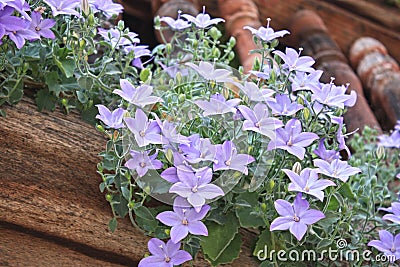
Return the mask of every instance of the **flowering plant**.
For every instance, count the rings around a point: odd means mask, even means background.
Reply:
[[[121,5],[109,0],[96,1],[92,0],[37,0],[33,1],[17,0],[2,0],[0,4],[0,55],[0,105],[5,103],[15,104],[22,98],[24,87],[35,88],[36,101],[39,110],[54,110],[57,104],[67,112],[74,107],[82,112],[83,118],[94,122],[94,117],[97,112],[95,104],[101,103],[109,105],[117,101],[117,96],[111,92],[119,86],[119,77],[126,78],[139,79],[140,71],[143,67],[141,57],[150,56],[150,51],[147,46],[141,45],[136,33],[130,31],[124,27],[124,23],[120,20],[115,26],[116,16],[124,10]]]
[[[128,215],[133,225],[154,238],[149,241],[150,256],[144,258],[138,266],[175,266],[195,258],[200,249],[212,266],[233,261],[239,254],[242,241],[240,228],[252,229],[259,234],[254,250],[262,266],[279,265],[283,260],[275,255],[260,258],[260,252],[266,245],[274,251],[295,249],[299,252],[313,250],[318,253],[334,248],[343,240],[352,245],[340,249],[360,251],[373,247],[388,256],[391,263],[400,258],[399,211],[398,202],[393,202],[391,207],[383,210],[393,213],[379,218],[379,208],[396,199],[396,186],[389,190],[388,185],[399,171],[399,151],[385,152],[384,147],[400,148],[400,123],[389,137],[381,136],[378,148],[376,131],[366,128],[362,136],[356,134],[349,143],[356,152],[353,156],[345,141],[347,136],[343,119],[346,108],[354,105],[357,96],[353,90],[348,95],[349,85],[324,84],[319,81],[323,71],[313,69],[314,60],[291,47],[279,52],[277,38],[290,33],[284,30],[275,32],[269,25],[255,29],[248,27],[260,48],[250,53],[260,53],[260,59],[255,61],[253,70],[246,74],[228,66],[233,58],[234,37],[224,44],[219,41],[223,34],[216,28],[224,19],[211,19],[204,9],[197,17],[179,13],[177,19],[167,17],[154,19],[156,27],[163,37],[164,24],[175,33],[172,38],[153,50],[154,64],[145,79],[120,79],[120,88],[113,92],[121,97],[118,107],[112,111],[104,106],[98,106],[100,123],[97,128],[109,137],[102,162],[97,165],[103,181],[100,186],[111,206],[114,216],[108,224],[113,232],[117,225],[117,219]],[[342,260],[358,266],[364,261],[347,257]],[[324,257],[320,263],[330,267],[336,261]],[[375,229],[379,229],[380,240],[367,241],[377,237]]]

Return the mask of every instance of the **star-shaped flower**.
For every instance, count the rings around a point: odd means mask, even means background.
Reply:
[[[340,154],[338,151],[334,150],[327,150],[324,144],[324,142],[325,138],[322,138],[319,143],[318,148],[313,151],[314,153],[322,159],[330,163],[331,162],[335,159],[339,159],[340,158]]]
[[[178,17],[176,20],[170,17],[164,17],[160,18],[160,21],[167,23],[169,26],[170,27],[175,30],[182,30],[187,28],[190,27],[191,24],[187,21],[183,20],[180,18],[182,11],[180,10],[178,10]]]
[[[165,144],[166,142],[163,136],[160,135],[161,130],[156,121],[150,121],[145,113],[141,109],[137,109],[135,113],[135,118],[124,118],[125,122],[128,128],[134,135],[136,141],[139,147],[142,147],[151,144]]]
[[[248,170],[247,165],[255,161],[255,160],[252,156],[245,154],[238,154],[235,144],[231,141],[226,141],[221,145],[217,145],[216,155],[214,163],[214,171],[223,170],[230,170],[228,169],[240,171],[246,175],[248,174]]]
[[[306,151],[305,147],[309,146],[313,141],[319,138],[315,133],[307,132],[302,132],[301,122],[297,119],[291,119],[286,124],[285,128],[280,128],[276,130],[276,138],[270,141],[267,149],[271,150],[279,148],[285,150],[299,158],[301,160],[303,159]]]
[[[210,167],[206,167],[199,170],[195,173],[191,172],[178,172],[179,182],[172,185],[169,191],[171,193],[175,193],[182,197],[187,199],[190,204],[195,208],[196,212],[200,212],[204,204],[206,199],[212,199],[218,196],[223,196],[224,194],[221,188],[216,185],[210,183],[212,179],[212,171]]]
[[[52,19],[43,19],[41,13],[39,12],[32,12],[31,16],[32,20],[30,25],[30,29],[35,32],[39,35],[46,38],[52,39],[56,38],[55,37],[54,33],[50,30],[56,23],[56,21]]]
[[[253,27],[247,26],[243,27],[243,29],[245,29],[250,30],[252,34],[257,36],[259,38],[265,42],[268,42],[279,37],[282,37],[287,34],[290,34],[290,32],[286,30],[274,31],[273,28],[269,27],[270,21],[272,19],[268,18],[267,21],[267,27],[262,27],[262,26],[257,29],[251,28]]]
[[[371,246],[382,252],[386,255],[390,262],[393,262],[399,259],[400,259],[400,233],[395,236],[394,236],[389,232],[385,230],[380,230],[379,233],[380,240],[373,240],[368,243],[368,246]]]
[[[145,84],[143,84],[135,88],[128,80],[124,79],[120,79],[120,85],[122,90],[117,89],[112,92],[119,95],[124,99],[126,100],[130,103],[142,108],[147,105],[154,104],[158,102],[163,102],[163,101],[160,97],[152,96],[153,88],[152,86]]]
[[[271,108],[273,114],[278,115],[282,115],[289,116],[293,115],[299,111],[300,110],[304,108],[301,104],[299,104],[296,102],[292,102],[287,94],[277,94],[274,100],[276,101],[267,101],[268,106]]]
[[[93,13],[102,12],[104,13],[107,18],[111,18],[113,15],[117,15],[123,12],[123,7],[121,4],[115,3],[111,0],[91,0],[89,1],[91,8],[92,6]]]
[[[335,186],[335,183],[329,180],[325,179],[318,179],[318,174],[315,169],[306,168],[301,171],[300,175],[292,171],[287,169],[283,169],[283,170],[289,178],[291,182],[288,187],[288,191],[294,191],[301,192],[312,195],[316,197],[322,202],[324,198],[324,194],[323,190],[329,186]]]
[[[187,138],[191,141],[190,142],[189,144],[181,144],[179,147],[182,151],[184,155],[188,162],[193,163],[198,163],[202,161],[214,161],[216,153],[216,146],[211,143],[210,139],[206,138],[200,138],[199,134],[195,134]]]
[[[390,148],[400,148],[400,130],[395,130],[389,135],[382,135],[378,136],[379,141],[379,145]]]
[[[100,114],[96,115],[96,118],[101,120],[106,125],[111,128],[118,129],[126,127],[123,123],[123,118],[125,110],[122,108],[118,108],[111,112],[108,108],[103,105],[96,105]]]
[[[272,96],[276,93],[273,89],[260,89],[257,84],[253,82],[249,82],[245,81],[244,85],[238,84],[240,83],[235,83],[244,93],[249,99],[250,101],[259,102],[264,102],[270,100],[272,100]]]
[[[182,17],[195,24],[197,28],[201,28],[203,29],[215,24],[217,24],[221,22],[224,22],[225,20],[221,18],[217,18],[211,19],[210,15],[205,13],[205,6],[203,6],[203,13],[198,14],[196,17],[194,17],[188,14],[183,14]]]
[[[268,137],[271,139],[275,139],[276,135],[276,129],[283,127],[283,123],[278,119],[269,117],[268,112],[268,108],[265,104],[257,103],[252,110],[246,106],[240,105],[238,108],[241,113],[245,119],[242,129],[248,131],[248,130],[260,133],[260,134]]]
[[[317,172],[325,175],[331,177],[336,178],[344,182],[346,182],[349,178],[349,176],[351,176],[361,172],[360,168],[350,166],[347,161],[342,161],[338,159],[336,159],[331,162],[330,163],[324,160],[320,159],[315,159],[314,162],[314,166],[318,167]]]
[[[130,152],[131,158],[125,163],[125,167],[129,168],[130,169],[135,169],[139,177],[143,177],[148,171],[150,169],[156,170],[157,169],[161,169],[163,165],[161,161],[156,159],[158,154],[158,152],[155,153],[149,156],[149,151],[137,151],[131,150]]]
[[[210,97],[210,101],[201,100],[197,100],[193,102],[198,106],[203,110],[204,110],[203,115],[204,116],[219,115],[231,112],[235,113],[236,111],[235,106],[237,106],[241,101],[240,99],[234,98],[236,99],[226,100],[225,97],[221,94],[215,94]]]
[[[211,81],[220,82],[233,82],[233,79],[229,76],[231,75],[231,71],[224,69],[214,69],[214,65],[208,62],[202,61],[198,64],[200,65],[196,65],[193,63],[189,62],[184,65],[186,65],[193,69],[197,72],[204,78],[207,80]]]
[[[285,53],[282,52],[277,50],[277,51],[272,52],[277,55],[284,60],[285,64],[284,63],[283,67],[288,68],[291,73],[291,71],[304,72],[313,72],[314,68],[310,67],[315,63],[315,61],[312,57],[308,56],[300,56],[300,54],[296,50],[292,48],[286,47]]]
[[[354,106],[357,98],[357,95],[355,91],[351,91],[349,95],[345,93],[348,87],[342,86],[337,86],[332,83],[322,85],[321,89],[317,88],[312,89],[313,93],[312,98],[313,101],[316,100],[322,104],[335,107],[344,108],[345,106],[350,107]]]
[[[199,212],[196,212],[194,208],[190,207],[190,205],[187,200],[179,196],[174,200],[173,211],[167,211],[160,213],[155,217],[164,224],[168,226],[172,226],[170,234],[171,240],[175,243],[179,242],[189,234],[206,236],[208,235],[208,231],[204,223],[200,221],[204,218],[210,209],[210,205],[205,205],[201,208]]]
[[[151,255],[142,259],[139,263],[138,267],[171,267],[175,266],[180,265],[187,261],[192,260],[192,256],[187,252],[179,249],[181,246],[181,242],[175,243],[170,239],[166,244],[158,238],[152,238],[148,243],[148,247]]]
[[[313,209],[309,209],[309,205],[308,201],[302,198],[302,194],[298,193],[295,199],[293,205],[285,200],[279,199],[275,201],[275,208],[280,216],[273,221],[270,226],[270,231],[281,230],[288,230],[300,241],[304,236],[307,231],[307,226],[313,224],[322,219],[326,216],[320,211]]]
[[[44,0],[45,3],[51,7],[53,17],[63,14],[68,15],[74,15],[78,17],[80,17],[80,13],[75,9],[79,6],[81,0]]]
[[[304,72],[297,72],[295,76],[293,77],[289,77],[289,78],[292,83],[292,90],[293,92],[301,90],[320,90],[321,88],[321,84],[319,80],[324,72],[321,70],[315,70],[308,74]]]

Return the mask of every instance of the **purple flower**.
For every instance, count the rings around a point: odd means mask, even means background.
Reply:
[[[133,51],[135,60],[136,59],[145,56],[151,56],[151,51],[149,50],[147,45],[129,45],[123,48],[126,53]]]
[[[324,143],[325,138],[322,138],[319,143],[318,148],[313,151],[314,153],[322,159],[330,163],[331,162],[335,159],[339,159],[340,158],[340,154],[338,151],[334,150],[326,150]]]
[[[398,120],[397,123],[394,128],[395,130],[400,131],[400,120]]]
[[[160,62],[155,62],[160,65],[164,71],[166,71],[168,75],[172,78],[175,78],[178,72],[179,72],[183,75],[181,76],[187,76],[188,74],[188,69],[186,68],[181,68],[183,67],[179,64],[176,64],[171,66],[167,66]]]
[[[247,165],[255,161],[255,160],[252,156],[245,154],[238,154],[236,147],[232,141],[227,140],[221,145],[216,145],[216,155],[213,167],[215,171],[222,170],[229,170],[229,169],[238,171],[243,173],[246,175],[248,174],[248,170]]]
[[[20,31],[21,30],[26,29],[26,24],[22,18],[19,18],[11,15],[14,11],[14,9],[10,7],[6,6],[1,10],[0,15],[0,39],[8,32]]]
[[[169,26],[170,27],[175,30],[182,30],[187,28],[190,27],[190,23],[180,18],[182,11],[180,10],[178,10],[178,17],[176,20],[170,17],[164,17],[160,18],[160,21],[167,23]]]
[[[246,106],[240,105],[238,108],[241,113],[245,119],[242,129],[247,131],[249,130],[260,133],[260,134],[268,137],[271,139],[275,139],[276,132],[275,132],[277,128],[283,127],[283,123],[279,120],[275,118],[268,117],[268,108],[265,104],[257,103],[252,110]]]
[[[203,13],[198,14],[196,17],[194,17],[188,14],[183,14],[182,17],[195,24],[197,28],[203,28],[203,29],[215,24],[226,21],[224,19],[220,18],[211,19],[209,14],[205,14],[205,6],[203,6]]]
[[[314,162],[314,166],[318,167],[317,172],[325,175],[331,177],[339,179],[344,182],[346,182],[349,178],[349,176],[351,176],[361,172],[361,169],[357,168],[358,167],[353,167],[346,162],[348,161],[342,161],[338,159],[336,159],[331,162],[330,163],[324,160],[320,159],[316,159],[312,162]]]
[[[273,71],[278,71],[278,72],[280,71],[276,69],[274,70],[269,64],[265,64],[261,71],[256,71],[252,70],[248,72],[250,73],[261,79],[268,80],[270,76],[272,70]]]
[[[191,172],[186,172],[182,171],[178,173],[179,182],[172,185],[169,191],[171,193],[175,193],[182,197],[187,199],[190,204],[195,208],[196,212],[200,212],[202,207],[205,203],[205,199],[212,199],[218,196],[223,196],[224,194],[221,188],[216,185],[210,183],[212,179],[212,171],[210,167],[206,167],[199,170],[195,173]]]
[[[148,171],[150,169],[156,170],[157,169],[161,169],[163,165],[161,161],[156,159],[158,154],[158,152],[155,153],[149,156],[149,151],[137,151],[131,150],[130,152],[131,158],[125,163],[125,167],[126,167],[132,170],[135,169],[139,177],[143,177]]]
[[[400,173],[398,174],[397,174],[396,178],[400,179]]]
[[[137,109],[135,114],[135,118],[126,118],[124,119],[128,128],[134,135],[136,141],[139,147],[142,147],[151,144],[165,144],[166,142],[160,134],[161,130],[156,121],[149,121],[147,116],[141,109]]]
[[[42,19],[41,13],[39,12],[32,12],[31,16],[32,20],[30,25],[30,29],[35,32],[39,35],[46,38],[52,39],[56,38],[55,37],[54,33],[49,29],[51,28],[56,24],[55,20],[49,19]]]
[[[168,226],[172,226],[170,234],[171,240],[175,243],[179,242],[184,238],[190,233],[196,235],[208,236],[208,231],[204,223],[200,221],[205,217],[209,210],[211,206],[207,205],[202,206],[199,212],[196,212],[194,208],[191,208],[189,204],[186,199],[179,197],[174,199],[173,211],[167,211],[160,213],[155,217],[164,224]]]
[[[268,106],[271,108],[273,114],[278,115],[282,115],[289,116],[293,115],[300,110],[304,108],[302,105],[291,101],[288,95],[284,94],[277,94],[275,98],[275,101],[267,101]]]
[[[379,142],[380,140],[379,145],[380,145],[384,147],[393,148],[400,148],[400,130],[396,130],[391,133],[391,135],[382,135],[378,136]]]
[[[275,140],[271,140],[271,141],[268,145],[268,150],[271,150],[279,148],[287,151],[291,154],[296,156],[301,160],[303,159],[306,151],[305,147],[309,146],[314,140],[318,139],[318,135],[314,133],[308,132],[302,132],[302,129],[300,121],[296,119],[291,119],[286,124],[285,128],[280,128],[276,130],[276,136]]]
[[[389,232],[385,230],[380,230],[379,232],[379,236],[380,240],[373,240],[368,243],[368,246],[371,246],[382,252],[387,256],[391,263],[392,262],[393,262],[399,259],[400,259],[400,233],[395,236],[394,236]]]
[[[28,3],[23,0],[15,0],[11,1],[7,1],[7,6],[13,7],[16,11],[20,13],[24,18],[30,21],[31,20],[30,16],[26,13],[26,11],[30,11],[30,7]]]
[[[202,161],[214,161],[216,153],[216,146],[211,143],[210,139],[206,138],[200,138],[199,134],[195,134],[187,138],[191,141],[190,142],[189,144],[183,144],[179,145],[179,149],[181,149],[183,154],[189,163],[198,163]]]
[[[186,65],[190,67],[200,74],[201,76],[207,80],[211,81],[220,82],[233,82],[232,78],[230,78],[231,72],[231,71],[224,69],[214,69],[214,65],[208,62],[201,61],[198,66],[193,63],[189,62],[184,65]]]
[[[259,27],[257,30],[249,26],[246,26],[242,28],[245,29],[250,30],[253,35],[255,35],[262,40],[266,42],[268,42],[279,37],[282,37],[287,34],[290,34],[290,32],[286,30],[283,30],[275,32],[269,25],[271,19],[269,17],[267,20],[267,27]]]
[[[174,124],[166,120],[162,122],[155,113],[154,115],[159,126],[162,134],[169,143],[188,144],[190,141],[187,137],[182,135],[177,132],[176,127]]]
[[[115,3],[111,0],[90,0],[89,2],[94,12],[95,13],[100,12],[104,12],[104,13],[107,18],[111,18],[113,15],[117,15],[123,12],[123,7],[121,4]]]
[[[24,28],[19,30],[11,31],[6,33],[10,39],[14,42],[17,48],[20,49],[24,46],[26,40],[32,40],[39,39],[39,35],[35,32],[31,31],[29,28],[30,22],[27,20],[22,20],[21,22],[21,26],[23,25]]]
[[[393,214],[387,214],[382,217],[382,219],[387,220],[388,220],[395,223],[400,224],[400,202],[393,202],[391,205],[391,207],[387,209],[383,208],[380,208],[380,210],[384,210],[388,212],[390,212]]]
[[[140,261],[138,267],[171,267],[175,266],[180,265],[187,261],[192,260],[192,256],[187,252],[183,250],[179,250],[181,243],[175,243],[170,239],[166,244],[158,238],[152,238],[148,243],[149,250],[152,255],[145,258]]]
[[[193,102],[202,109],[204,110],[203,115],[203,116],[207,116],[223,114],[230,112],[236,113],[235,105],[236,106],[242,101],[239,99],[232,99],[227,101],[223,95],[218,93],[210,96],[210,101],[201,100],[197,100]]]
[[[321,70],[316,70],[314,71],[313,71],[309,74],[302,72],[297,72],[295,76],[289,78],[292,83],[292,91],[305,90],[318,90],[321,88],[321,84],[319,80],[323,73],[323,71]]]
[[[309,209],[309,205],[308,201],[302,198],[302,194],[298,193],[295,199],[293,204],[281,199],[275,200],[275,208],[280,216],[273,221],[270,226],[270,231],[279,230],[288,230],[300,241],[303,237],[307,230],[307,226],[313,224],[322,219],[326,216],[320,211],[313,209]]]
[[[96,118],[101,120],[106,125],[111,128],[117,129],[126,127],[123,123],[123,119],[125,110],[122,108],[118,108],[111,112],[108,108],[103,105],[98,105],[95,106],[98,108],[99,113],[100,114],[96,115]]]
[[[280,51],[274,51],[273,53],[278,55],[279,57],[283,59],[285,63],[283,66],[289,69],[289,71],[312,72],[315,70],[311,67],[315,62],[315,61],[312,57],[308,56],[300,56],[301,49],[299,53],[298,54],[296,50],[292,48],[286,47],[285,53],[284,53]]]
[[[80,3],[80,0],[44,0],[45,3],[50,6],[52,11],[52,14],[55,18],[55,16],[63,14],[68,15],[74,15],[80,18],[80,14],[77,10],[76,12],[76,7],[78,7]]]
[[[275,91],[271,89],[260,89],[257,84],[253,82],[249,82],[245,81],[244,86],[238,83],[235,83],[244,93],[249,99],[251,101],[259,102],[263,101],[267,101],[272,99],[272,95],[275,94]]]
[[[317,88],[313,88],[312,101],[316,100],[322,104],[332,106],[338,107],[343,109],[345,105],[346,106],[350,107],[354,106],[357,98],[357,95],[355,91],[351,91],[350,95],[345,94],[347,87],[343,86],[336,86],[332,83],[322,85],[321,89]]]
[[[162,102],[164,101],[160,98],[155,96],[151,96],[151,95],[153,91],[153,87],[149,85],[143,84],[135,88],[128,80],[124,79],[120,79],[120,85],[122,90],[117,89],[112,92],[119,95],[124,99],[126,100],[130,103],[133,104],[142,108],[147,105],[154,104],[158,102]]]
[[[323,190],[329,186],[335,186],[335,183],[329,180],[325,179],[318,179],[318,174],[315,169],[306,168],[301,171],[300,175],[292,171],[287,169],[282,169],[289,178],[291,182],[288,187],[288,191],[294,191],[301,192],[312,195],[316,197],[322,202],[324,198],[324,194]]]
[[[179,182],[179,172],[190,172],[192,173],[196,171],[196,170],[191,167],[186,160],[181,154],[177,152],[173,152],[173,160],[174,166],[168,168],[161,173],[160,176],[167,181],[171,183],[175,183]]]

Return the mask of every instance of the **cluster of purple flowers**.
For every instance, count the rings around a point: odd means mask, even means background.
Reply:
[[[193,99],[203,118],[223,115],[239,124],[242,130],[270,139],[266,150],[281,150],[293,159],[308,160],[315,168],[306,168],[297,172],[287,169],[282,170],[290,180],[288,191],[297,192],[292,203],[282,199],[275,200],[275,208],[279,216],[272,221],[269,231],[282,230],[289,230],[299,241],[303,239],[309,226],[326,217],[320,210],[310,208],[313,198],[323,202],[325,197],[324,190],[341,182],[346,183],[350,177],[362,171],[358,168],[353,167],[346,161],[341,159],[339,152],[344,149],[351,157],[343,132],[343,117],[335,117],[335,111],[355,105],[356,93],[345,94],[349,86],[335,86],[333,82],[325,84],[319,82],[322,72],[313,68],[314,60],[291,48],[286,48],[286,52],[276,51],[272,52],[284,61],[284,65],[274,74],[286,76],[290,86],[284,90],[272,89],[259,86],[263,79],[269,79],[272,69],[268,65],[260,71],[251,72],[257,81],[234,82],[230,70],[216,68],[214,64],[202,61],[197,64],[191,62],[184,64],[216,88],[215,83],[234,83],[240,90],[241,98],[229,98],[227,94],[217,92]],[[130,113],[121,108],[111,111],[100,105],[98,118],[110,128],[126,128],[133,136],[139,150],[130,150],[130,158],[124,166],[135,171],[141,178],[151,169],[162,170],[161,177],[170,183],[169,193],[175,193],[173,211],[166,211],[157,215],[156,219],[171,228],[170,235],[171,239],[166,244],[157,238],[149,241],[149,250],[153,255],[142,260],[139,266],[173,266],[191,259],[190,255],[179,249],[181,241],[190,234],[208,236],[208,229],[202,221],[210,210],[209,201],[225,195],[222,188],[213,183],[214,173],[233,170],[249,176],[249,165],[257,160],[252,156],[240,153],[233,140],[226,140],[221,144],[213,144],[209,138],[203,138],[197,133],[187,136],[180,134],[176,125],[168,120],[161,120],[155,113],[146,113],[144,107],[164,101],[153,95],[153,87],[144,83],[135,87],[129,81],[122,79],[120,84],[122,89],[113,91],[133,107],[134,117],[123,115]],[[190,27],[192,22],[196,28],[203,29],[224,20],[212,19],[204,11],[196,17],[179,13],[178,20],[166,17],[160,19],[176,31]],[[305,109],[318,121],[332,125],[335,149],[327,149],[328,140],[311,131],[300,115]],[[124,49],[134,46],[139,42],[135,33],[125,39],[111,32],[100,31],[104,38],[109,38],[110,42]],[[289,33],[285,31],[275,32],[268,24],[267,28],[261,27],[257,30],[246,26],[262,42],[268,42]],[[158,158],[159,152],[172,155],[169,160],[174,165],[164,169],[163,163]],[[391,144],[399,144],[400,122],[391,138]],[[390,220],[399,220],[399,214],[385,217]],[[392,237],[392,243],[397,244],[399,237]],[[388,236],[382,233],[384,239],[389,240]],[[314,142],[317,148],[312,151]],[[378,245],[371,241],[370,245]]]
[[[10,0],[12,1],[2,0],[0,3],[0,44],[4,36],[8,36],[9,39],[13,41],[18,49],[22,48],[27,40],[30,41],[38,40],[42,37],[47,38],[54,39],[55,37],[54,33],[50,30],[56,23],[53,19],[46,19],[42,18],[42,9],[31,10],[30,5],[24,1],[26,0]]]

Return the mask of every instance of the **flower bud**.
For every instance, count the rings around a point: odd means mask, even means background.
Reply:
[[[229,41],[229,45],[232,49],[236,44],[236,40],[235,37],[231,36],[233,37],[230,37]]]
[[[165,46],[166,52],[169,56],[170,55],[172,51],[172,44],[171,43],[167,43]]]
[[[169,236],[170,234],[170,229],[166,229],[164,230],[165,234]]]
[[[208,32],[213,39],[215,40],[219,39],[222,35],[220,31],[215,27],[212,27]]]
[[[67,106],[68,102],[68,100],[64,98],[61,100],[62,105],[65,107]]]
[[[178,97],[178,102],[180,103],[184,103],[186,98],[186,95],[184,94],[180,94]]]
[[[302,105],[304,105],[304,99],[302,97],[298,97],[297,102],[298,103]]]
[[[89,15],[90,10],[89,1],[87,0],[82,0],[80,1],[81,3],[81,9],[84,15],[87,16]]]
[[[384,158],[385,156],[385,148],[383,146],[379,145],[376,151],[376,155],[378,160],[380,160]]]
[[[267,207],[266,203],[261,203],[261,210],[264,212],[266,212]]]
[[[94,26],[95,22],[95,18],[93,13],[90,13],[87,20],[88,20],[88,26],[90,27]]]
[[[302,169],[302,167],[300,163],[298,162],[297,162],[293,165],[292,170],[292,171],[298,174],[300,174]]]
[[[173,164],[173,153],[172,149],[169,148],[169,150],[168,148],[165,154],[166,159],[172,164]]]
[[[107,194],[106,196],[106,200],[109,202],[113,201],[112,200],[112,195],[111,194]]]
[[[79,46],[81,50],[82,49],[83,50],[86,46],[86,41],[83,39],[82,38],[79,42]]]
[[[304,108],[303,111],[303,115],[306,121],[307,120],[310,118],[310,112],[308,108]]]
[[[213,58],[219,58],[221,54],[220,50],[218,48],[214,47],[212,50],[212,54]]]
[[[146,82],[149,78],[151,75],[151,73],[149,69],[147,68],[143,69],[142,69],[140,73],[140,79],[142,82]]]
[[[151,190],[150,186],[146,186],[143,190],[146,194],[150,195],[151,191]]]
[[[229,89],[225,87],[223,87],[221,91],[221,92],[225,99],[228,99],[229,97]]]
[[[155,27],[159,27],[161,23],[160,21],[160,17],[158,16],[157,15],[154,19],[154,25]]]
[[[95,127],[102,133],[106,132],[105,131],[104,127],[101,125],[99,124]]]
[[[247,154],[251,154],[253,150],[253,146],[249,146],[247,150]]]
[[[131,211],[135,206],[135,202],[131,201],[130,203],[129,201],[128,207]]]
[[[270,180],[269,183],[269,189],[272,190],[274,188],[275,184],[274,180]]]
[[[181,84],[182,80],[182,75],[180,71],[179,70],[176,74],[175,79],[176,77],[177,84]]]
[[[259,71],[261,67],[260,59],[257,57],[256,57],[253,64],[253,70]]]
[[[231,61],[235,58],[235,54],[232,50],[230,53],[229,51],[228,60]]]

